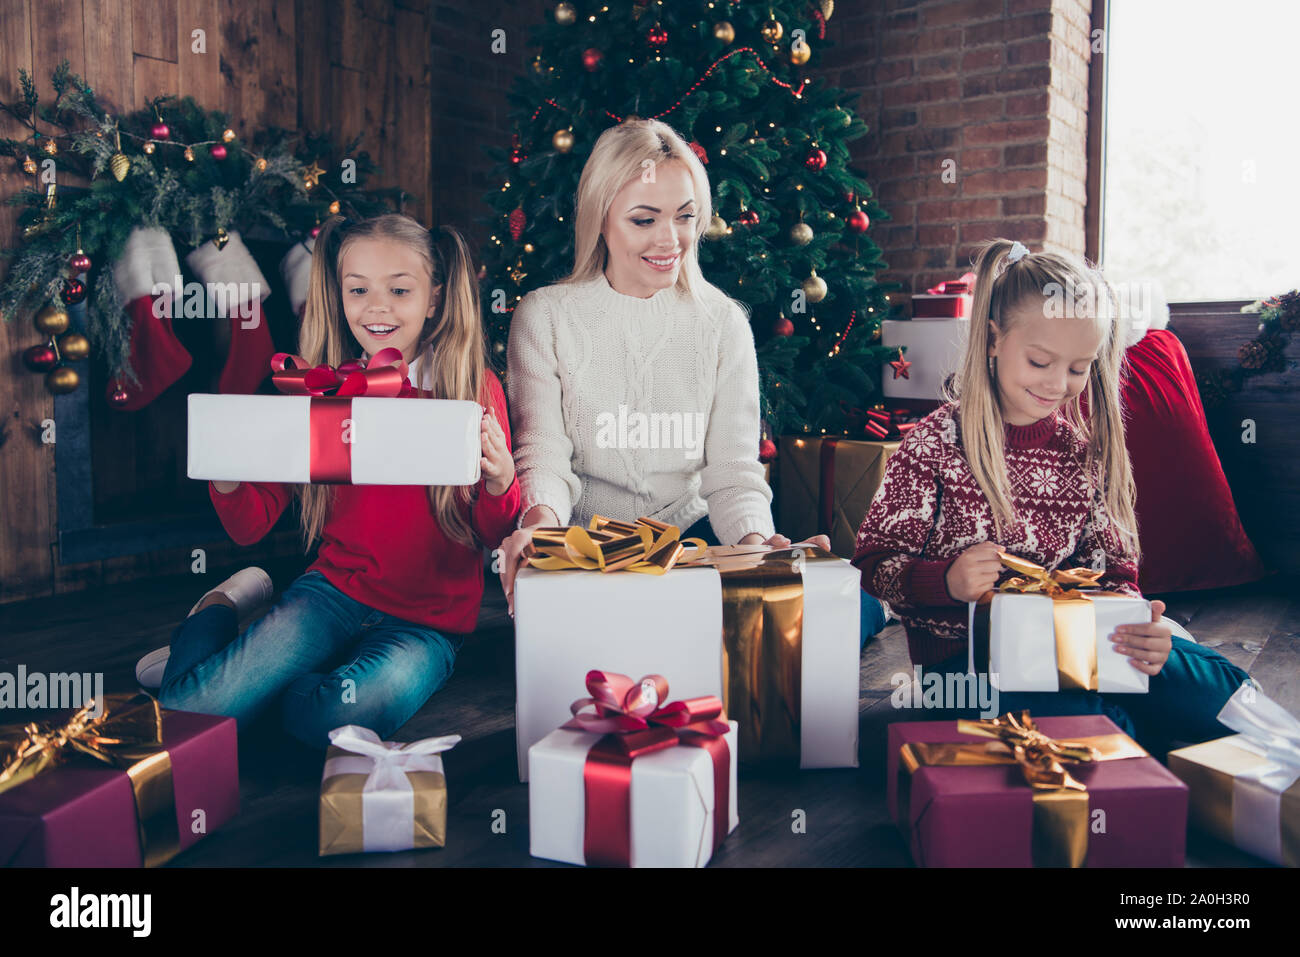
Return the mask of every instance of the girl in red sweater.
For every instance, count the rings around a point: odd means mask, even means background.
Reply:
[[[889,460],[883,481],[859,530],[854,562],[862,570],[862,588],[893,606],[904,622],[913,664],[945,674],[967,671],[967,604],[994,588],[1001,574],[999,548],[1053,569],[1083,566],[1102,571],[1100,588],[1137,595],[1138,543],[1133,479],[1125,444],[1119,386],[1124,338],[1110,292],[1100,274],[1068,256],[1030,252],[1020,244],[998,239],[984,246],[977,263],[972,317],[965,358],[953,382],[951,400],[919,422]],[[1152,622],[1120,627],[1110,640],[1135,668],[1150,676],[1149,693],[1102,696],[1095,692],[1001,693],[999,711],[1029,707],[1034,714],[1105,713],[1155,752],[1173,740],[1198,741],[1231,733],[1216,721],[1217,712],[1248,675],[1220,655],[1172,632],[1179,626],[1162,616],[1164,603],[1152,601]]]
[[[330,730],[345,724],[363,725],[385,738],[408,720],[448,678],[464,635],[475,627],[483,590],[482,542],[497,543],[513,528],[519,506],[503,390],[486,363],[475,274],[464,239],[449,226],[434,235],[407,216],[387,215],[359,222],[332,217],[316,239],[308,298],[300,332],[300,352],[308,364],[338,364],[391,347],[400,350],[421,397],[476,400],[486,407],[481,424],[481,480],[477,487],[283,485],[278,483],[210,483],[210,496],[229,535],[240,544],[253,544],[269,531],[296,495],[305,547],[320,541],[318,558],[265,615],[239,634],[238,613],[271,596],[270,579],[259,569],[246,569],[205,595],[174,635],[171,647],[155,653],[137,670],[143,683],[162,668],[160,700],[168,708],[234,716],[242,727],[268,707],[279,707],[285,729],[311,746],[326,747]]]

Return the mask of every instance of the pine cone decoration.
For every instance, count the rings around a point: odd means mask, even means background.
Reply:
[[[1239,362],[1242,367],[1249,370],[1260,370],[1269,359],[1270,351],[1262,341],[1252,340],[1240,346],[1238,354]]]
[[[526,225],[526,216],[522,208],[517,208],[509,214],[509,229],[513,239],[517,242],[521,237]]]
[[[110,168],[113,175],[118,182],[123,181],[129,171],[130,165],[129,159],[123,154],[119,152],[114,154],[110,159]]]
[[[1214,409],[1220,407],[1226,402],[1228,395],[1227,383],[1225,377],[1219,374],[1209,373],[1198,376],[1197,380],[1201,400],[1205,409]]]

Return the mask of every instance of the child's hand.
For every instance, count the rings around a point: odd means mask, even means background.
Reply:
[[[1164,603],[1154,599],[1151,603],[1152,619],[1150,623],[1123,625],[1117,627],[1114,633],[1110,636],[1116,651],[1129,656],[1131,665],[1148,675],[1157,675],[1170,655],[1172,647],[1172,629],[1166,624],[1162,623],[1161,619],[1166,607]]]
[[[1002,547],[992,542],[982,542],[963,551],[949,567],[945,577],[946,586],[950,596],[957,602],[977,601],[987,592],[992,591],[1003,568],[999,555]]]
[[[485,410],[481,423],[481,473],[485,480],[485,488],[489,495],[500,496],[509,489],[515,478],[514,462],[502,429],[492,413]]]

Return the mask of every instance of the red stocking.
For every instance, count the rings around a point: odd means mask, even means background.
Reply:
[[[190,367],[193,359],[174,335],[170,317],[155,315],[155,297],[151,294],[155,283],[166,284],[167,288],[157,299],[160,314],[169,312],[171,293],[180,276],[180,267],[168,233],[164,229],[138,227],[130,234],[121,258],[114,265],[113,274],[131,320],[130,345],[130,365],[139,384],[134,384],[124,375],[116,376],[106,390],[110,398],[119,387],[126,393],[126,401],[113,403],[119,410],[132,411],[145,407],[184,375]]]
[[[187,256],[187,263],[203,283],[226,284],[226,295],[215,297],[219,312],[228,314],[231,330],[229,351],[219,381],[219,391],[224,394],[252,394],[270,373],[270,360],[275,351],[271,335],[263,314],[262,302],[271,292],[270,286],[237,232],[231,231],[223,248],[218,248],[215,241],[205,242]]]

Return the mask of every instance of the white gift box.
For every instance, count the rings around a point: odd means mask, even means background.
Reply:
[[[1037,594],[998,593],[993,596],[989,610],[989,671],[991,687],[1008,692],[1059,691],[1053,603],[1049,597]],[[1099,596],[1089,600],[1094,607],[1098,681],[1098,691],[1106,693],[1147,693],[1149,676],[1130,665],[1130,658],[1114,649],[1110,636],[1118,625],[1150,623],[1151,619],[1150,603],[1143,598]],[[971,602],[968,607],[969,635],[974,635],[977,603]],[[971,672],[976,672],[975,641],[968,641],[968,664]]]
[[[662,674],[668,681],[672,700],[714,695],[725,700],[723,685],[722,579],[716,568],[679,566],[661,576],[622,572],[520,570],[515,586],[516,702],[517,759],[520,781],[528,781],[528,749],[571,717],[570,704],[584,694],[583,678],[591,668],[628,675]],[[801,673],[800,768],[858,767],[858,707],[860,639],[860,573],[845,560],[805,562]]]
[[[730,730],[725,736],[730,752],[729,808],[714,808],[715,785],[713,760],[704,748],[678,745],[635,758],[630,767],[630,867],[703,867],[713,855],[714,814],[728,814],[728,834],[739,824],[736,773],[737,723],[729,720]],[[580,865],[584,863],[585,805],[584,767],[589,750],[603,735],[559,728],[549,733],[528,750],[530,855]]]
[[[883,320],[882,325],[882,344],[892,350],[896,359],[899,346],[906,348],[904,358],[913,364],[908,369],[908,378],[895,378],[893,369],[887,364],[882,365],[883,394],[888,397],[934,400],[942,399],[941,388],[946,376],[956,372],[962,360],[969,330],[969,320],[960,318],[917,320]]]
[[[348,415],[346,440],[351,446],[351,485],[473,485],[479,481],[481,452],[480,423],[483,407],[470,401],[403,398],[353,397]],[[191,394],[188,398],[188,476],[192,479],[227,481],[306,483],[311,482],[311,396],[292,396]]]

